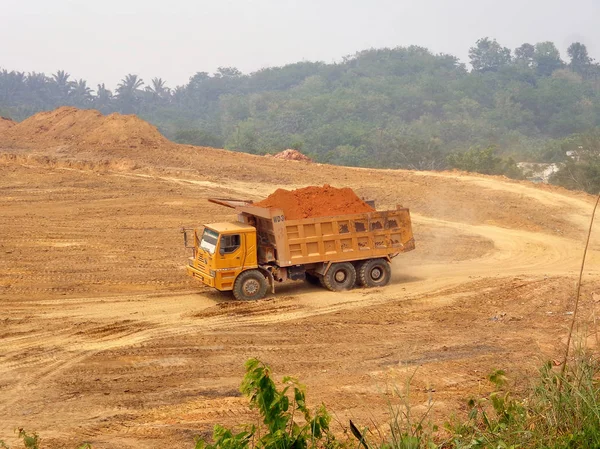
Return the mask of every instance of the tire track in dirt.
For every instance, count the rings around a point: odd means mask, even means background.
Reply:
[[[132,282],[169,289],[161,279],[175,269],[166,265],[153,271],[154,280],[143,279],[150,265],[158,262],[150,257],[120,265],[116,271],[101,279],[82,263],[86,255],[75,252],[91,243],[69,246],[70,242],[84,242],[97,223],[91,220],[76,232],[60,221],[63,211],[76,206],[77,195],[70,194],[51,215],[47,235],[39,236],[35,219],[26,222],[25,236],[11,246],[28,251],[51,250],[71,251],[76,256],[60,270],[41,269],[33,263],[23,268],[9,266],[19,283],[7,292],[32,296],[22,303],[9,297],[11,325],[0,350],[0,416],[9,416],[0,425],[0,436],[8,434],[25,419],[40,419],[42,432],[49,422],[61,438],[73,434],[73,421],[90,437],[106,436],[107,446],[133,447],[134,438],[128,440],[127,434],[159,439],[181,424],[172,417],[183,416],[182,422],[211,424],[221,419],[234,420],[242,411],[235,399],[222,408],[222,398],[189,400],[197,391],[168,398],[175,406],[156,407],[157,398],[169,389],[161,390],[171,372],[181,379],[199,374],[191,367],[208,358],[212,366],[204,371],[217,378],[237,361],[227,353],[246,354],[240,347],[256,349],[276,360],[311,349],[322,353],[311,362],[319,366],[336,359],[327,351],[329,342],[313,343],[312,327],[327,318],[331,329],[344,329],[346,316],[357,309],[352,322],[367,329],[377,323],[402,322],[406,311],[423,310],[425,318],[429,311],[453,306],[462,299],[473,297],[513,276],[570,275],[578,268],[582,243],[565,237],[510,228],[510,222],[480,224],[462,222],[459,212],[442,216],[413,213],[413,223],[428,231],[445,228],[493,242],[494,248],[475,258],[432,260],[410,252],[395,259],[393,283],[386,288],[335,293],[300,284],[279,285],[277,295],[256,303],[229,303],[225,296],[203,288],[188,292],[179,286],[159,295],[142,292],[140,285],[120,296],[87,287],[94,282],[120,287]],[[136,202],[153,200],[160,190],[175,189],[165,201],[178,201],[184,186],[196,187],[179,213],[191,213],[205,196],[264,197],[282,184],[282,179],[260,181],[234,179],[222,184],[207,180],[111,171],[103,182],[112,187],[117,178],[161,184],[151,195],[145,192],[122,207],[134,208],[121,216],[122,224],[111,231],[116,235],[134,236],[162,219],[165,227],[174,225],[165,212],[154,210],[142,219],[128,219],[138,213]],[[545,192],[538,195],[536,188],[474,178],[463,182],[487,190],[505,190],[538,203],[563,208],[578,229],[584,229],[590,208],[586,200]],[[437,346],[421,357],[412,353],[401,359],[391,350],[382,363],[393,364],[397,360],[467,360],[475,350],[484,353],[497,349],[465,343],[454,357]],[[263,337],[264,328],[272,332],[308,323],[303,333],[294,334],[297,341],[279,347],[280,340]],[[119,383],[109,384],[110,376],[139,387],[140,396],[151,401],[150,410],[117,390]],[[90,297],[61,298],[62,290],[45,285],[52,282],[67,283],[74,279],[85,284],[70,288]],[[94,242],[96,255],[108,250],[115,261],[136,248],[128,246],[113,250],[108,242]],[[43,192],[38,188],[13,195],[33,195],[39,201],[53,200],[60,190]],[[103,371],[103,386],[86,393],[93,370],[89,365]],[[366,340],[374,340],[359,351],[363,355],[369,354],[369,344],[386,346],[385,336],[363,332]],[[117,197],[110,189],[94,199],[98,202],[120,203],[127,196]],[[166,234],[155,233],[147,254],[159,248]],[[359,381],[347,380],[347,386],[330,394],[351,394]],[[592,265],[600,260],[597,249],[592,248],[588,273],[597,274]],[[102,388],[119,399],[104,400]],[[351,183],[353,179],[339,176],[337,183]],[[398,191],[382,197],[391,203]],[[211,209],[196,218],[221,212]],[[33,408],[36,414],[27,418],[27,407]],[[387,303],[398,305],[397,309],[381,307]],[[101,218],[104,208],[91,211]],[[346,331],[350,340],[355,331]],[[389,182],[397,172],[389,172]],[[246,335],[238,344],[235,338]],[[78,410],[82,403],[89,409]],[[127,239],[111,242],[118,245]]]
[[[409,274],[420,280],[399,284],[393,284],[384,289],[362,290],[340,293],[334,293],[314,288],[301,288],[290,285],[281,288],[294,296],[288,298],[279,296],[268,305],[240,305],[233,315],[226,309],[213,312],[211,317],[201,313],[193,318],[171,315],[162,318],[158,315],[144,318],[143,322],[148,324],[149,328],[131,330],[126,327],[119,332],[106,328],[104,338],[90,337],[91,329],[76,339],[68,330],[59,335],[50,332],[29,336],[19,336],[5,339],[6,349],[13,353],[31,347],[32,341],[42,337],[48,346],[64,348],[67,353],[83,352],[82,360],[100,351],[141,344],[150,340],[181,336],[191,333],[251,325],[283,322],[338,312],[345,309],[367,308],[401,296],[406,300],[416,299],[425,294],[432,295],[468,281],[476,276],[509,276],[515,274],[563,274],[568,270],[574,271],[580,255],[579,249],[575,250],[571,240],[531,232],[507,229],[484,225],[469,225],[420,216],[413,214],[415,222],[432,225],[454,227],[465,233],[477,234],[493,241],[497,249],[482,257],[449,265],[445,264],[416,267],[408,270]],[[48,368],[34,378],[27,381],[25,385],[40,384],[46,378],[51,378],[63,369],[63,365],[59,364],[54,368]],[[85,316],[89,319],[94,317],[94,303],[111,300],[107,298],[95,298],[91,305],[88,299],[80,304],[86,308]],[[8,362],[6,369],[24,368],[24,362]],[[36,357],[33,364],[44,364],[44,357]],[[206,302],[201,310],[214,308],[211,302]],[[57,357],[54,353],[48,357]],[[408,286],[410,293],[405,293]]]

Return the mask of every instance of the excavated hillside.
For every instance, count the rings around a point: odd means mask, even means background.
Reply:
[[[16,122],[8,118],[4,117],[0,117],[0,133],[5,130],[12,127],[17,124]]]
[[[40,433],[45,448],[78,447],[84,440],[99,448],[193,447],[194,435],[208,435],[215,424],[230,426],[257,421],[238,392],[245,360],[255,356],[272,366],[276,379],[289,374],[307,384],[309,405],[325,403],[335,417],[333,430],[342,435],[350,418],[360,426],[387,428],[389,403],[398,400],[390,391],[411,381],[411,413],[427,412],[438,423],[465,412],[465,401],[489,392],[487,374],[501,368],[519,385],[526,385],[546,360],[560,360],[573,311],[574,289],[594,199],[585,194],[501,178],[460,173],[362,169],[299,162],[170,143],[135,117],[102,116],[95,112],[63,108],[31,118],[0,133],[0,414],[0,438],[13,448],[21,445],[13,431],[20,427]],[[210,198],[236,198],[257,201],[280,198],[277,204],[299,206],[284,192],[297,189],[306,193],[327,184],[336,189],[352,188],[358,198],[374,199],[379,210],[402,205],[410,208],[417,249],[393,259],[392,283],[386,287],[334,293],[303,282],[286,282],[260,302],[233,302],[230,295],[205,288],[184,274],[189,252],[184,246],[180,228],[237,219],[231,209],[206,201]],[[577,325],[594,330],[600,290],[600,232],[593,230]],[[580,334],[577,339],[596,346],[595,335]]]
[[[41,112],[13,126],[4,129],[0,128],[0,145],[11,147],[44,148],[60,146],[70,146],[78,148],[93,148],[97,149],[108,148],[143,149],[154,149],[171,144],[155,127],[133,115],[123,115],[116,113],[105,116],[95,110],[82,110],[72,107],[62,107],[52,111]]]

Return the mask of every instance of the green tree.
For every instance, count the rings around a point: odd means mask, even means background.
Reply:
[[[576,42],[570,45],[567,50],[570,60],[569,67],[574,71],[581,74],[584,74],[590,66],[594,60],[589,56],[586,45]]]
[[[161,78],[154,77],[151,81],[151,85],[145,87],[145,89],[151,96],[152,101],[159,104],[167,102],[169,99],[171,91],[166,85],[166,81]]]
[[[549,76],[556,70],[564,67],[564,63],[561,59],[560,54],[554,43],[547,41],[539,43],[535,44],[534,63],[538,75],[543,76]]]
[[[529,68],[533,67],[534,63],[535,51],[535,47],[528,43],[524,43],[519,47],[515,49],[515,62],[523,65]]]
[[[68,102],[69,94],[73,88],[74,82],[70,80],[70,74],[63,70],[59,70],[54,74],[52,75],[51,86],[54,96],[54,102],[58,104],[69,104]]]
[[[222,138],[204,130],[198,129],[183,129],[176,132],[174,136],[174,141],[178,143],[189,144],[199,146],[204,146],[216,148],[221,148],[224,146],[224,142]]]
[[[133,113],[138,110],[142,94],[141,88],[144,84],[143,80],[134,74],[128,74],[117,86],[116,92],[117,102],[122,113]]]
[[[592,194],[596,194],[600,193],[600,129],[596,129],[591,131],[577,135],[563,141],[561,148],[567,155],[559,170],[550,179],[551,183],[571,189],[582,190]]]
[[[96,95],[93,99],[93,106],[102,112],[105,113],[110,112],[113,101],[113,96],[112,91],[108,90],[103,82],[102,84],[98,84],[97,88]]]
[[[93,99],[93,90],[87,86],[87,81],[80,79],[74,83],[69,95],[71,99],[73,105],[78,107],[83,108],[89,107],[92,103]]]
[[[485,37],[476,41],[476,46],[469,49],[469,56],[471,64],[474,70],[479,72],[492,71],[496,71],[501,67],[507,65],[511,62],[511,53],[510,49],[501,46],[495,39],[491,40],[487,37]]]
[[[505,175],[514,178],[522,178],[523,174],[518,168],[515,161],[510,158],[505,160],[497,155],[497,149],[491,146],[484,149],[474,148],[461,153],[459,152],[449,154],[447,158],[448,165],[452,168],[466,171],[492,175]]]

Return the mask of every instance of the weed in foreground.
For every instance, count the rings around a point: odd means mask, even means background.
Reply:
[[[22,440],[25,449],[40,449],[40,442],[41,440],[39,436],[36,432],[31,433],[27,433],[23,428],[20,428],[15,431],[18,433],[18,437]],[[92,446],[88,443],[83,443],[76,449],[92,449]],[[0,440],[0,449],[10,449],[8,445],[2,440]]]
[[[390,399],[388,402],[388,411],[390,418],[388,425],[390,428],[383,431],[376,429],[380,439],[379,444],[371,443],[363,435],[371,432],[359,431],[351,420],[350,424],[351,430],[353,434],[366,449],[376,448],[381,449],[416,449],[425,448],[429,449],[439,447],[433,440],[433,433],[438,430],[437,426],[430,423],[428,419],[432,404],[431,400],[428,409],[419,415],[414,414],[410,401],[410,394],[412,381],[416,373],[416,369],[406,382],[403,393],[398,387],[394,387],[392,391],[392,397],[398,398],[400,403],[396,404]]]
[[[262,424],[247,426],[244,431],[236,433],[219,425],[214,426],[212,445],[201,439],[197,439],[195,449],[307,449],[311,448],[340,449],[340,444],[329,430],[330,417],[323,404],[312,414],[306,405],[305,388],[294,378],[284,377],[282,382],[285,386],[282,390],[278,390],[268,367],[256,359],[250,359],[245,363],[246,373],[240,389],[250,400],[250,407],[257,409],[262,419]]]
[[[441,447],[462,449],[497,448],[566,448],[600,448],[600,385],[599,381],[600,365],[597,359],[584,352],[579,352],[576,357],[562,373],[557,372],[550,361],[540,369],[537,383],[528,397],[523,399],[513,398],[506,388],[506,379],[502,371],[495,372],[489,378],[496,388],[488,397],[470,401],[471,410],[467,422],[448,424],[447,429],[450,435],[449,441]]]

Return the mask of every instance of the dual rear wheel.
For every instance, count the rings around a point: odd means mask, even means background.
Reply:
[[[323,286],[328,289],[334,291],[340,291],[352,289],[356,283],[365,287],[381,287],[387,285],[391,278],[391,268],[389,262],[384,259],[370,259],[359,263],[355,266],[349,262],[337,263],[332,264],[327,273],[320,278]]]

